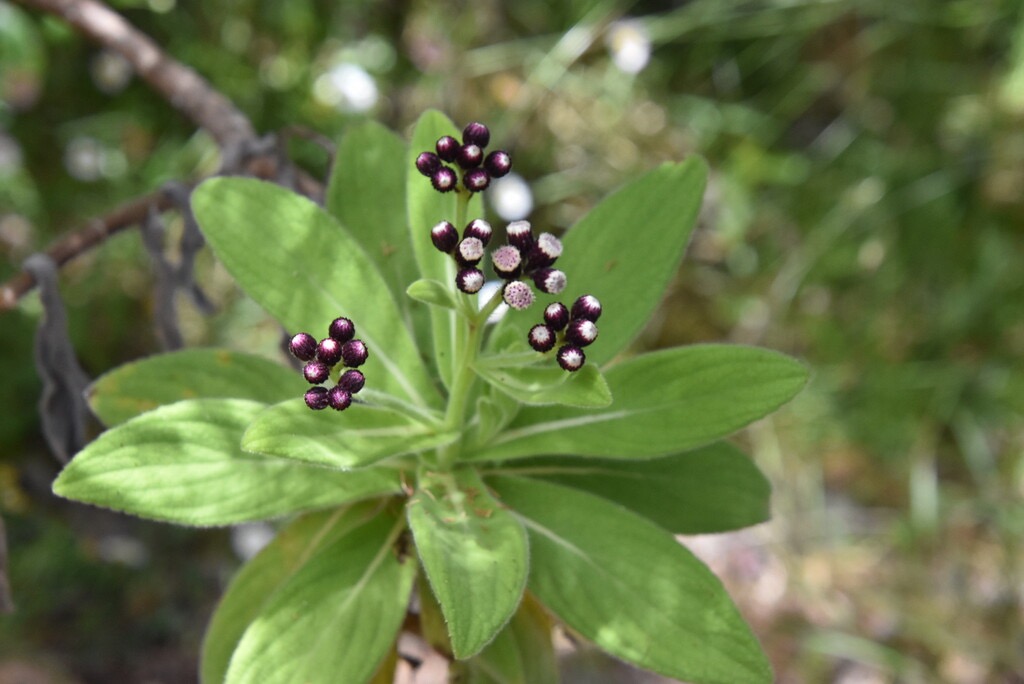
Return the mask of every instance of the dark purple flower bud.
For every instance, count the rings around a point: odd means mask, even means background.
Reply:
[[[351,369],[344,372],[340,377],[338,381],[338,387],[352,394],[358,393],[365,386],[365,375],[360,371],[355,369]]]
[[[534,240],[530,223],[524,220],[510,222],[506,229],[508,244],[518,247],[524,254],[528,254],[533,245]]]
[[[559,294],[565,289],[567,282],[566,274],[560,270],[548,268],[543,268],[533,273],[533,280],[538,289],[548,294]]]
[[[503,301],[515,310],[525,310],[534,303],[535,296],[529,285],[521,281],[511,281],[506,284],[503,291]]]
[[[520,251],[516,247],[509,245],[504,245],[492,251],[491,256],[493,269],[500,278],[507,279],[515,279],[521,274],[522,259]]]
[[[420,173],[425,176],[429,177],[441,167],[441,160],[437,155],[431,152],[426,151],[419,154],[416,160],[415,164]]]
[[[528,334],[528,340],[531,347],[535,350],[542,353],[549,351],[554,347],[556,340],[556,332],[544,324],[537,324],[531,328]]]
[[[459,271],[456,276],[456,284],[459,290],[467,294],[475,294],[480,291],[485,281],[484,273],[476,267],[468,267]]]
[[[553,265],[562,253],[562,244],[559,239],[552,234],[544,232],[539,235],[530,251],[528,260],[531,269],[544,268]]]
[[[557,361],[562,368],[567,371],[574,372],[582,368],[585,362],[586,358],[582,349],[573,345],[565,345],[560,347],[557,353]]]
[[[463,233],[463,237],[474,237],[480,240],[482,244],[486,247],[491,239],[493,232],[491,225],[486,220],[478,218],[471,221],[465,228]]]
[[[436,151],[441,160],[448,162],[454,162],[459,152],[460,146],[457,140],[450,136],[442,136],[436,143]]]
[[[441,221],[432,228],[431,235],[432,242],[437,249],[442,252],[449,253],[454,249],[459,239],[458,232],[454,225],[447,221]]]
[[[433,173],[431,177],[431,183],[435,190],[443,193],[451,191],[455,189],[457,185],[457,176],[455,171],[443,165]]]
[[[587,346],[597,339],[598,333],[598,329],[595,323],[586,319],[576,319],[569,323],[565,335],[565,339],[576,346],[583,347]]]
[[[342,343],[332,337],[328,337],[320,341],[317,349],[316,356],[317,361],[321,362],[329,366],[333,366],[338,363],[341,357],[341,353]]]
[[[462,138],[464,144],[473,144],[483,148],[487,146],[490,140],[490,133],[487,126],[478,122],[474,122],[469,124],[464,128]]]
[[[490,185],[490,177],[487,171],[481,168],[475,168],[466,172],[463,178],[463,183],[467,190],[471,192],[482,192]]]
[[[317,341],[312,335],[303,332],[293,336],[289,342],[289,350],[298,359],[304,361],[309,361],[313,359],[317,350]]]
[[[571,317],[573,320],[578,319],[585,319],[596,322],[602,313],[602,308],[598,299],[591,295],[583,295],[576,300],[573,305],[571,311]]]
[[[347,409],[352,404],[352,394],[348,391],[344,389],[339,385],[333,388],[327,392],[327,397],[329,405],[335,410],[340,411]]]
[[[568,323],[570,318],[569,311],[565,305],[560,302],[553,302],[546,307],[544,311],[544,319],[547,325],[554,331],[561,331]]]
[[[484,161],[484,167],[493,178],[500,178],[505,176],[511,171],[512,165],[511,159],[509,154],[502,150],[495,150],[488,154]]]
[[[464,169],[469,169],[479,167],[483,160],[483,152],[480,147],[474,144],[465,144],[459,150],[457,159],[457,163]]]
[[[353,338],[355,334],[355,327],[353,322],[349,319],[345,317],[338,317],[330,324],[328,332],[330,337],[341,343],[347,342]]]
[[[321,386],[317,386],[311,388],[305,392],[304,397],[305,403],[310,409],[317,410],[325,409],[329,405],[328,390]]]
[[[354,339],[345,343],[342,347],[342,358],[343,362],[346,367],[354,368],[362,365],[368,359],[368,350],[365,344],[359,339]]]
[[[468,237],[461,240],[458,244],[455,254],[457,260],[461,266],[475,266],[481,260],[484,255],[485,251],[483,243],[477,238],[473,237]]]
[[[306,364],[303,369],[303,374],[306,380],[312,384],[318,384],[324,382],[329,377],[330,367],[328,364],[318,361],[313,361]]]

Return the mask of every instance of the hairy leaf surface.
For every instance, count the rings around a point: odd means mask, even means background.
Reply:
[[[328,325],[337,316],[345,315],[355,322],[358,335],[369,347],[369,357],[364,368],[369,383],[423,406],[441,402],[409,330],[385,280],[357,240],[328,213],[308,199],[270,183],[245,178],[214,178],[203,183],[193,194],[192,201],[196,216],[214,252],[246,293],[277,318],[290,333],[305,331],[318,337],[326,335]]]
[[[518,461],[499,471],[538,478],[595,494],[639,513],[671,532],[679,534],[698,534],[728,531],[764,522],[770,518],[770,483],[749,457],[731,444],[720,442],[669,457],[643,461],[587,460],[570,457],[548,457]]]
[[[475,460],[497,460],[541,454],[590,456],[613,458],[650,458],[669,455],[719,439],[762,417],[792,398],[806,382],[807,370],[802,364],[784,355],[765,349],[733,345],[698,345],[653,352],[613,366],[605,374],[614,402],[605,409],[593,410],[563,407],[526,407],[507,428],[471,458]]]
[[[363,683],[371,678],[387,655],[405,616],[417,564],[413,558],[401,555],[395,546],[405,523],[386,513],[382,513],[322,545],[267,600],[244,633],[230,662],[226,680],[228,684],[334,684],[340,682]]]
[[[195,399],[164,406],[141,415],[103,433],[66,466],[53,485],[54,492],[60,496],[148,518],[189,525],[215,526],[274,517],[397,491],[401,487],[396,474],[382,471],[342,472],[243,451],[239,445],[246,426],[265,405],[259,402],[233,399]]]
[[[357,404],[340,413],[327,410],[314,412],[307,407],[302,399],[294,399],[268,408],[256,416],[242,438],[242,448],[251,451],[336,468],[350,469],[363,467],[388,457],[417,452],[451,442],[458,436],[453,433],[441,432],[411,419],[404,414],[387,408]]]
[[[535,480],[512,478],[493,478],[489,480],[499,496],[519,515],[529,531],[531,554],[529,588],[542,603],[570,627],[611,654],[649,670],[697,684],[766,684],[772,680],[771,668],[758,643],[717,578],[674,537],[651,522],[612,503],[580,491]]]
[[[305,384],[300,375],[294,371],[264,358],[225,349],[194,348],[155,355],[122,365],[98,378],[89,389],[89,404],[95,414],[108,426],[113,426],[162,405],[195,398],[240,398],[271,404],[299,395],[304,391]]]
[[[515,611],[522,596],[529,564],[526,535],[522,525],[491,496],[475,471],[462,469],[449,473],[421,474],[418,491],[408,503],[407,512],[418,553],[447,624],[452,650],[456,658],[464,659],[474,655],[490,642]]]

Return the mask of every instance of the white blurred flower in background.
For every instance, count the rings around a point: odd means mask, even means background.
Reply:
[[[613,23],[607,33],[606,42],[614,63],[618,69],[628,74],[637,74],[645,68],[651,57],[652,46],[649,34],[645,28],[640,22],[633,20],[624,20]]]
[[[534,204],[532,192],[529,186],[522,177],[514,173],[510,173],[506,176],[492,181],[487,197],[494,211],[504,220],[511,221],[526,219],[532,211]]]
[[[363,113],[371,110],[379,101],[379,91],[373,76],[362,67],[354,63],[344,62],[333,67],[316,79],[313,88],[314,97],[322,104],[335,107],[343,111],[355,113]]]
[[[90,63],[90,71],[94,82],[98,89],[105,94],[112,95],[122,91],[129,83],[133,74],[133,70],[129,62],[118,54],[105,49],[97,54]]]

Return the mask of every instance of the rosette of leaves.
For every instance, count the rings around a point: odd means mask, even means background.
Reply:
[[[806,381],[804,365],[774,351],[733,345],[698,345],[632,356],[622,354],[656,307],[685,250],[703,193],[707,170],[699,159],[661,166],[613,193],[566,233],[561,263],[575,292],[591,292],[604,304],[600,341],[588,349],[587,367],[572,375],[525,346],[526,331],[537,316],[512,311],[497,325],[486,325],[474,299],[454,290],[454,264],[431,245],[430,227],[455,215],[457,193],[437,194],[414,168],[415,154],[458,129],[439,112],[427,112],[418,122],[410,145],[372,122],[353,129],[341,140],[324,207],[270,183],[222,177],[205,182],[192,196],[195,214],[214,253],[244,291],[290,331],[320,329],[339,314],[355,321],[370,351],[361,402],[343,413],[308,411],[300,375],[281,363],[235,351],[196,349],[160,355],[123,366],[100,378],[90,392],[91,405],[109,429],[74,458],[53,485],[59,495],[152,519],[202,527],[284,517],[277,537],[238,572],[216,610],[202,648],[201,679],[209,683],[388,682],[395,668],[397,633],[412,623],[453,662],[453,680],[460,682],[542,684],[558,681],[550,634],[554,622],[617,657],[656,672],[693,682],[769,682],[772,671],[756,639],[718,580],[673,535],[727,531],[767,519],[769,484],[748,458],[721,439],[788,401]],[[483,216],[478,194],[467,205],[471,215]]]

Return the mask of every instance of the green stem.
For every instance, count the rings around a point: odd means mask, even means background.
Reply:
[[[480,351],[482,335],[487,319],[500,304],[502,300],[502,293],[500,288],[483,307],[475,311],[470,307],[468,315],[462,317],[455,354],[456,365],[450,390],[447,409],[444,421],[444,429],[451,431],[457,431],[465,425],[468,404],[477,375],[474,366]],[[451,469],[461,450],[462,442],[460,440],[439,449],[438,468],[443,471]]]

